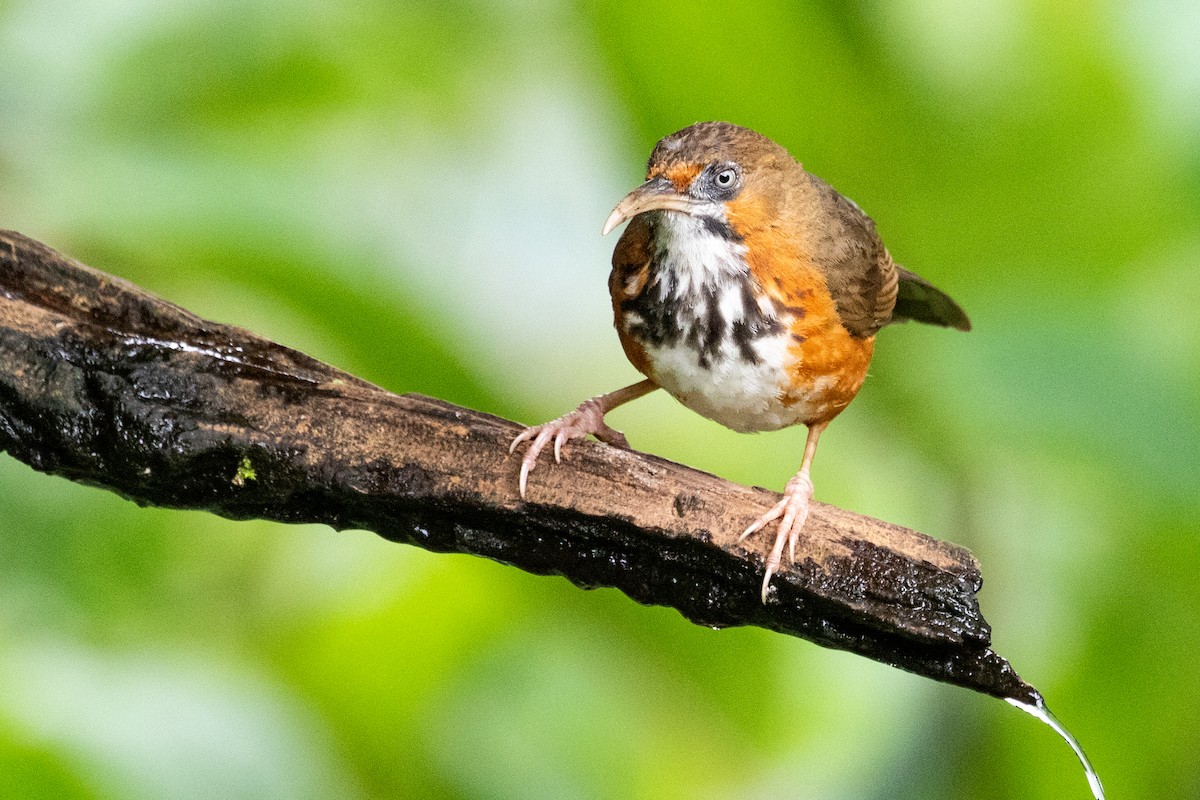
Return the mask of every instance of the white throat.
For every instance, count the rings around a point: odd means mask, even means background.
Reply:
[[[699,215],[667,211],[659,214],[654,227],[654,244],[658,269],[652,279],[657,279],[660,300],[677,300],[703,293],[734,279],[739,281],[749,273],[744,259],[748,250],[741,242],[715,233]],[[711,216],[727,227],[723,209],[713,203]]]

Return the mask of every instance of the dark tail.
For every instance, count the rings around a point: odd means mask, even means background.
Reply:
[[[966,331],[971,330],[971,324],[966,314],[958,304],[943,292],[919,276],[897,265],[898,279],[898,294],[890,322],[900,322],[910,320]]]

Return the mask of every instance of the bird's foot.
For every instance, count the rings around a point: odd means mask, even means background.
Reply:
[[[766,569],[761,591],[762,603],[767,602],[770,580],[780,567],[784,545],[788,545],[790,562],[795,563],[795,548],[801,531],[808,517],[810,504],[814,489],[812,481],[806,470],[801,470],[787,484],[783,497],[777,504],[748,527],[739,538],[739,542],[763,529],[775,520],[779,520],[774,544],[765,562]]]
[[[520,496],[525,499],[529,472],[535,467],[539,454],[546,445],[553,439],[555,461],[561,463],[562,445],[571,439],[583,437],[590,434],[605,443],[627,449],[629,445],[625,435],[604,423],[605,410],[599,398],[593,398],[584,402],[575,410],[552,421],[525,429],[511,443],[509,453],[513,452],[520,443],[530,441],[529,446],[523,458],[519,478]]]

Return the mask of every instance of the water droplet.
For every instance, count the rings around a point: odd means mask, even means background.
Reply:
[[[1069,745],[1077,756],[1083,768],[1095,800],[1105,800],[1105,794],[1100,779],[1087,756],[1078,742],[1074,737],[1056,717],[1047,708],[1043,699],[1038,694],[1035,705],[1011,698],[1005,698],[1006,702],[1028,713],[1048,725]]]

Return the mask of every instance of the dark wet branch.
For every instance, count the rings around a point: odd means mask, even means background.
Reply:
[[[542,465],[524,503],[516,492],[518,461],[506,451],[519,426],[498,418],[417,395],[399,396],[241,329],[202,320],[117,278],[99,273],[17,233],[0,232],[0,449],[41,471],[109,489],[145,505],[206,510],[235,519],[257,518],[367,529],[388,539],[436,551],[476,554],[538,574],[561,574],[581,587],[616,586],[638,602],[671,606],[696,623],[713,626],[756,625],[851,651],[928,677],[1031,703],[1036,695],[990,647],[990,631],[978,608],[979,566],[966,550],[890,524],[818,503],[805,530],[798,564],[778,575],[770,604],[758,601],[764,542],[736,543],[736,533],[775,502],[777,494],[737,485],[657,458],[592,442],[573,444],[563,466]]]

